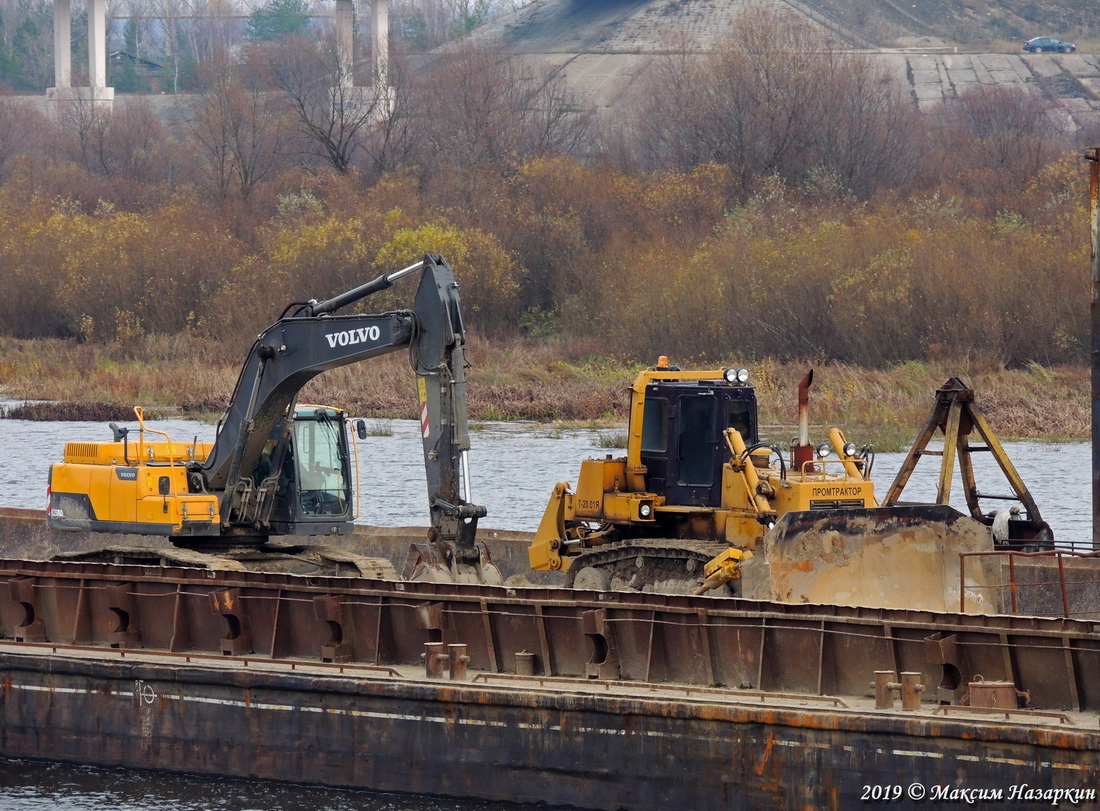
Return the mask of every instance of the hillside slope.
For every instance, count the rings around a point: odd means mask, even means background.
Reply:
[[[913,37],[930,36],[943,40],[944,44],[987,48],[1002,40],[1014,44],[1039,35],[1050,35],[1073,41],[1094,37],[1100,32],[1100,4],[1092,0],[872,0],[815,0],[819,6],[853,26],[881,46],[890,46]]]
[[[831,46],[861,50],[882,61],[899,83],[908,85],[913,102],[923,110],[955,97],[976,85],[1007,84],[1029,88],[1052,100],[1051,117],[1068,132],[1100,126],[1100,58],[1080,39],[1100,32],[1100,2],[1094,0],[867,0],[536,0],[480,29],[478,35],[500,39],[508,49],[537,58],[561,72],[584,100],[613,115],[628,101],[631,88],[661,53],[711,50],[728,38],[734,22],[749,6],[765,6],[779,15],[810,22]],[[1040,35],[1052,35],[1080,41],[1076,54],[1025,54],[1020,46],[1025,39]]]

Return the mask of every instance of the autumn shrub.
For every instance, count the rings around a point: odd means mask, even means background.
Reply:
[[[1015,210],[990,218],[970,213],[963,202],[931,195],[899,203],[826,204],[802,198],[778,179],[771,179],[747,203],[730,210],[713,236],[687,249],[676,249],[666,241],[635,240],[627,262],[606,256],[602,282],[609,285],[607,296],[593,298],[597,309],[574,319],[606,334],[608,351],[639,357],[675,353],[699,357],[764,357],[833,359],[875,367],[942,354],[993,358],[1003,365],[1052,364],[1080,361],[1087,345],[1088,258],[1082,232],[1069,224],[1086,220],[1078,200],[1050,199],[1041,214],[1032,219]]]
[[[1070,145],[1070,141],[1051,116],[1056,113],[1051,101],[1021,85],[976,84],[930,112],[926,126],[928,131],[925,171],[935,171],[935,183],[948,183],[969,199],[972,211],[993,214],[997,211],[1018,206],[1020,194],[1044,167],[1056,160]]]
[[[17,337],[34,337],[62,335],[66,333],[66,318],[63,301],[57,294],[59,277],[58,270],[64,257],[59,242],[54,239],[45,224],[50,215],[50,207],[40,201],[29,201],[11,194],[11,190],[4,186],[0,191],[0,214],[6,226],[0,232],[0,277],[3,281],[4,295],[0,297],[0,322],[6,335]]]
[[[670,253],[682,252],[710,232],[728,204],[728,169],[710,164],[688,172],[660,172],[649,175],[628,175],[606,164],[591,166],[557,156],[526,160],[499,190],[477,210],[449,211],[450,216],[471,225],[479,221],[492,223],[492,230],[524,269],[519,296],[522,322],[531,334],[544,338],[560,330],[592,332],[603,319],[602,309],[618,306],[631,289],[617,286],[623,279],[622,267],[627,275],[642,272],[636,256],[648,242],[668,243]]]
[[[519,324],[517,307],[521,268],[492,234],[478,229],[460,229],[445,223],[429,223],[416,228],[402,228],[395,230],[374,257],[373,265],[380,272],[388,272],[415,262],[427,253],[440,253],[447,259],[462,290],[461,294],[466,322],[484,335],[502,336],[514,333]]]
[[[202,325],[205,315],[220,304],[224,279],[238,252],[233,238],[191,206],[165,206],[145,215],[113,212],[106,203],[94,216],[57,212],[45,223],[61,253],[58,287],[69,333],[81,333],[85,338],[124,339],[138,333],[173,333]]]
[[[648,243],[632,253],[616,267],[605,266],[611,290],[619,292],[618,301],[599,317],[588,316],[589,324],[602,325],[607,338],[606,349],[636,359],[648,359],[651,364],[661,354],[682,358],[706,358],[729,348],[723,340],[728,321],[737,318],[730,310],[723,279],[706,264],[694,261],[689,252],[672,246]],[[570,322],[575,329],[583,329],[582,320],[573,317]]]

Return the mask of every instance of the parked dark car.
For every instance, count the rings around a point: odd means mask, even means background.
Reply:
[[[1036,37],[1029,40],[1022,45],[1025,51],[1034,53],[1041,52],[1053,52],[1068,53],[1075,52],[1076,48],[1074,44],[1051,37]]]

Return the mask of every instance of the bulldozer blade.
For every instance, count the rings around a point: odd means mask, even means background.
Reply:
[[[960,611],[960,596],[964,587],[966,613],[1002,613],[996,574],[998,564],[986,556],[967,562],[965,583],[960,583],[960,553],[993,551],[991,531],[982,523],[944,504],[882,508],[792,512],[783,516],[763,539],[763,555],[759,552],[742,566],[742,596],[787,602],[941,611]]]

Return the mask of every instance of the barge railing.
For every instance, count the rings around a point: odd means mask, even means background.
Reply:
[[[531,675],[597,681],[695,685],[733,690],[845,697],[866,695],[875,671],[920,673],[932,703],[964,704],[974,677],[1007,681],[1030,693],[1033,709],[1100,711],[1100,683],[1083,675],[1100,670],[1100,637],[1092,622],[1074,619],[772,603],[745,599],[421,583],[84,563],[0,561],[0,638],[16,643],[83,647],[102,650],[213,656],[227,661],[312,662],[397,668],[423,665],[426,644],[466,645],[470,671],[491,674],[516,673],[518,658],[533,666]]]
[[[966,612],[967,593],[984,595],[981,602],[999,601],[1005,614],[1086,619],[1100,615],[1100,566],[1073,566],[1074,561],[1094,561],[1100,557],[1100,552],[1078,552],[1071,549],[1055,549],[1036,552],[1005,550],[960,553],[960,589],[959,612]],[[998,558],[1002,560],[1001,570],[1003,581],[999,583],[967,582],[967,561],[972,558]]]

